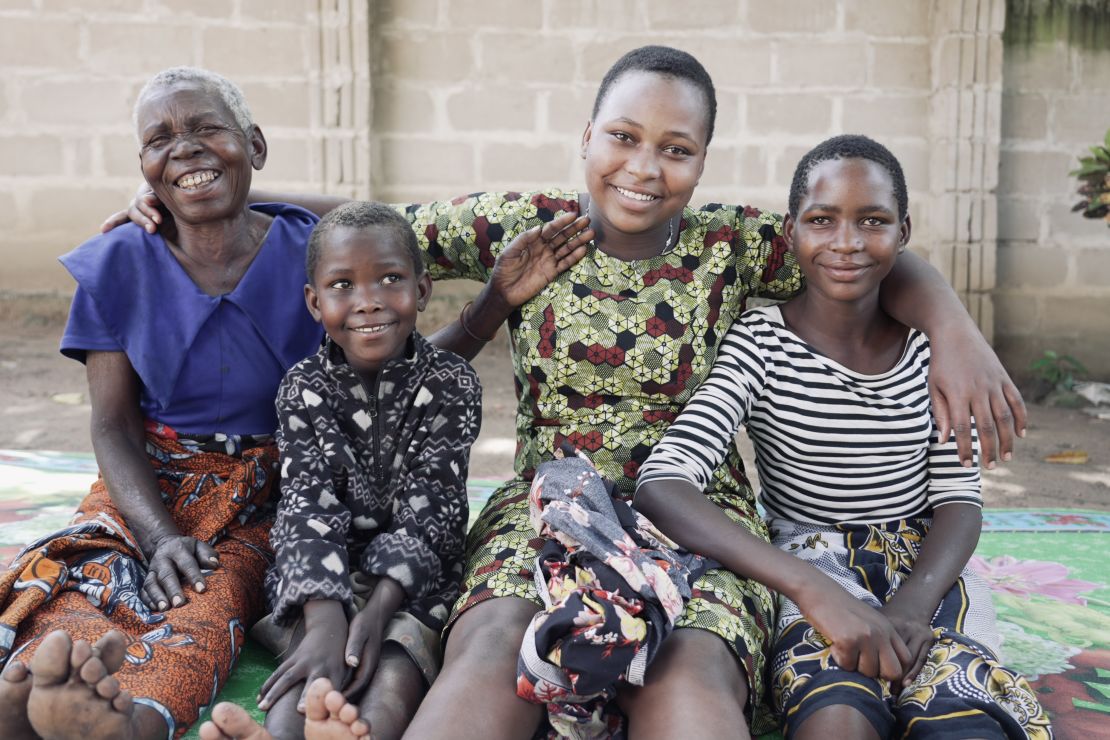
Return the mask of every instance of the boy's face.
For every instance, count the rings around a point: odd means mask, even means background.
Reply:
[[[796,256],[807,281],[807,290],[815,290],[834,300],[854,301],[871,295],[891,269],[910,236],[910,219],[900,220],[890,175],[881,165],[866,159],[850,158],[824,161],[815,166],[809,174],[808,193],[802,198],[796,218],[788,218],[784,226],[784,236]]]
[[[389,230],[378,227],[361,228],[337,227],[326,234],[321,244],[313,283],[305,286],[306,303],[313,317],[322,324],[327,333],[343,350],[350,365],[360,374],[375,373],[383,363],[402,354],[408,337],[414,329],[418,312],[423,311],[431,291],[431,278],[425,273],[418,277],[408,251]]]

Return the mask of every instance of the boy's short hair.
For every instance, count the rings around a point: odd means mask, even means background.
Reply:
[[[633,72],[647,72],[690,82],[704,94],[707,107],[707,131],[706,146],[711,141],[714,131],[717,104],[714,85],[709,74],[701,63],[689,53],[671,47],[650,45],[634,49],[626,53],[612,65],[603,78],[596,95],[590,119],[595,119],[606,96],[614,84],[625,74]]]
[[[305,265],[308,282],[313,283],[323,241],[331,231],[339,227],[362,229],[372,227],[379,227],[386,230],[406,249],[413,264],[416,278],[422,276],[426,270],[416,237],[409,222],[397,211],[388,205],[378,202],[354,201],[336,208],[324,216],[311,232],[308,242]]]
[[[788,211],[791,216],[796,217],[802,200],[808,192],[808,179],[811,172],[818,164],[829,160],[856,158],[865,159],[876,163],[888,172],[892,180],[894,196],[897,204],[899,219],[905,220],[908,210],[908,196],[904,174],[899,161],[886,147],[864,135],[839,135],[823,141],[804,155],[799,162],[794,173],[789,195]]]

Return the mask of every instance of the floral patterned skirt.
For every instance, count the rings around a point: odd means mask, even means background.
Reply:
[[[538,611],[544,607],[533,576],[537,558],[545,540],[538,536],[529,518],[529,481],[514,479],[493,494],[469,532],[467,546],[467,564],[462,593],[449,620],[447,629],[468,609],[493,598],[518,597],[535,603]],[[774,722],[765,699],[765,656],[769,655],[774,621],[774,597],[766,587],[722,569],[706,571],[692,586],[693,595],[674,627],[703,629],[721,637],[737,658],[746,675],[750,698],[746,709],[755,734],[773,730]],[[766,531],[754,511],[754,503],[749,498],[710,496],[736,522],[766,538]]]
[[[916,679],[895,695],[889,683],[838,667],[826,642],[805,619],[795,603],[782,596],[771,673],[773,700],[788,739],[815,711],[830,705],[851,705],[863,713],[882,737],[995,737],[1047,739],[1053,737],[1047,715],[1024,677],[1000,664],[996,654],[998,636],[988,587],[981,577],[966,568],[939,606],[931,621],[936,641]],[[929,519],[902,520],[879,525],[847,525],[825,526],[775,519],[770,522],[773,544],[815,565],[857,598],[877,608],[886,603],[909,576],[929,528]]]

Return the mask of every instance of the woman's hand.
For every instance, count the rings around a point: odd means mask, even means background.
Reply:
[[[342,648],[343,635],[347,633],[347,623],[342,604],[330,601],[309,601],[304,605],[305,623],[305,633],[299,644],[262,685],[258,697],[258,707],[266,712],[288,691],[303,682],[304,688],[298,701],[298,711],[303,712],[307,689],[317,677],[327,678],[333,686],[341,686],[347,671]]]
[[[206,586],[201,570],[205,568],[214,568],[219,566],[218,554],[212,546],[189,536],[181,535],[168,535],[157,541],[149,558],[148,572],[140,593],[140,598],[149,609],[161,611],[170,608],[180,606],[186,602],[179,575],[199,593],[203,592]]]
[[[126,209],[114,213],[103,222],[100,227],[101,234],[132,221],[149,233],[153,234],[163,222],[163,214],[161,210],[161,202],[145,182],[140,186]]]
[[[834,581],[822,575],[814,580],[795,600],[806,619],[829,642],[832,656],[842,669],[857,672],[872,678],[880,678],[894,682],[901,680],[911,662],[911,653],[895,625],[880,611],[854,598]]]
[[[899,602],[896,594],[880,611],[895,628],[907,647],[911,657],[908,669],[904,671],[901,681],[903,687],[912,682],[925,663],[935,640],[935,635],[930,625],[930,614]]]
[[[933,411],[942,442],[955,432],[959,457],[965,467],[972,466],[974,454],[971,431],[971,416],[975,420],[983,466],[993,468],[996,460],[1011,460],[1014,434],[1024,437],[1026,426],[1026,410],[1021,395],[985,339],[974,325],[967,322],[930,337],[931,355],[929,381]]]
[[[498,257],[488,284],[490,288],[506,306],[516,308],[534,297],[558,275],[576,263],[585,255],[588,243],[594,238],[594,231],[589,228],[589,217],[576,217],[574,213],[566,213],[541,226],[534,227],[518,235]]]

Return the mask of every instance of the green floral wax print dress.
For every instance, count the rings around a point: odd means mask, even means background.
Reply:
[[[464,590],[451,619],[488,598],[515,596],[542,603],[532,578],[541,541],[529,522],[527,496],[533,471],[566,442],[587,453],[600,473],[614,482],[616,495],[631,498],[638,468],[710,370],[721,340],[750,296],[789,298],[800,286],[799,272],[780,235],[780,216],[737,206],[709,205],[684,211],[678,243],[669,253],[645,260],[622,261],[591,247],[584,258],[510,316],[509,324],[518,399],[516,477],[494,493],[469,534]],[[578,193],[548,190],[534,193],[483,193],[455,200],[406,207],[434,278],[488,279],[497,256],[518,233],[566,212],[579,212]],[[746,670],[753,706],[763,707],[765,657],[769,652],[774,627],[772,595],[763,585],[714,569],[695,582],[694,597],[675,626],[708,629],[729,643]],[[768,536],[735,448],[715,474],[708,496],[737,522],[765,540]],[[758,710],[753,719],[759,732],[765,715]]]

